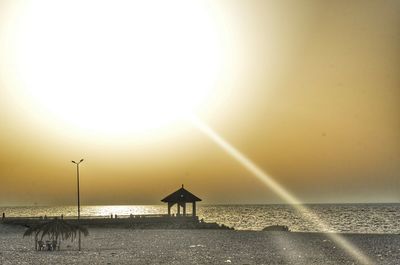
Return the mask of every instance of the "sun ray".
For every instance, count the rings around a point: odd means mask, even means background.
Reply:
[[[312,223],[322,231],[330,231],[329,226],[320,218],[307,207],[303,205],[301,201],[288,191],[272,177],[243,154],[231,144],[223,138],[199,118],[192,115],[190,118],[190,122],[198,129],[202,132],[227,153],[237,161],[261,181],[264,185],[268,187],[285,201],[293,206],[301,215],[305,219]],[[370,265],[374,264],[359,248],[340,235],[335,233],[326,233],[327,236],[357,261],[364,265]]]

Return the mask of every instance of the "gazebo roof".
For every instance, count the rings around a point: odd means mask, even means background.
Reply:
[[[182,187],[176,191],[171,194],[167,196],[163,199],[160,201],[165,202],[170,202],[174,203],[179,202],[190,202],[201,201],[201,199],[196,196],[185,189],[182,184]]]

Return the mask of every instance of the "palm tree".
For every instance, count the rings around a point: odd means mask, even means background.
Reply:
[[[77,224],[72,224],[58,218],[54,218],[54,219],[47,222],[40,223],[27,229],[22,237],[34,235],[35,237],[35,249],[37,250],[38,240],[39,236],[41,242],[46,235],[47,235],[56,245],[60,246],[61,240],[70,239],[72,242],[75,238],[78,231],[83,232],[84,236],[88,236],[89,234],[88,230],[84,227]]]

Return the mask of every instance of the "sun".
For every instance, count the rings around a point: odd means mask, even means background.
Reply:
[[[220,48],[212,17],[204,4],[199,1],[182,1],[31,1],[25,8],[18,25],[15,36],[15,57],[21,93],[33,105],[32,109],[60,121],[67,126],[98,133],[127,133],[160,128],[183,118],[204,103],[212,92],[221,65]]]

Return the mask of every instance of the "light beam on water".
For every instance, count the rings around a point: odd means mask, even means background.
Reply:
[[[288,191],[272,177],[259,167],[227,141],[223,138],[205,123],[196,116],[191,116],[190,120],[193,125],[202,132],[220,147],[249,171],[268,187],[293,207],[301,214],[303,218],[309,221],[323,231],[330,231],[329,226],[307,207],[303,205],[301,201]],[[340,235],[335,233],[326,233],[327,238],[328,237],[359,262],[364,265],[370,265],[374,264],[360,249]]]

